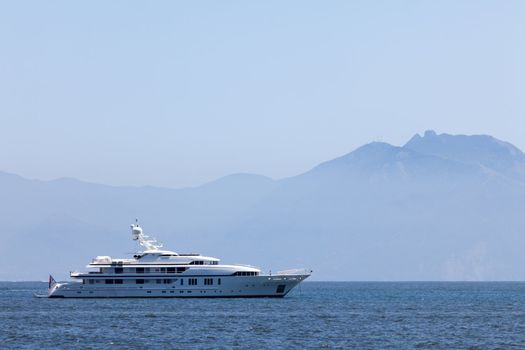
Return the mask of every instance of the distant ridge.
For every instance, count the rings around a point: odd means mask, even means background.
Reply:
[[[218,256],[231,263],[253,262],[269,269],[293,266],[305,266],[315,270],[314,279],[323,280],[525,280],[525,234],[525,154],[511,144],[487,135],[448,135],[427,131],[422,135],[415,135],[403,147],[375,141],[364,145],[345,155],[322,163],[303,174],[279,180],[252,174],[233,174],[194,188],[170,189],[151,187],[126,187],[100,185],[72,179],[48,181],[30,180],[16,175],[0,172],[0,207],[3,229],[0,237],[7,243],[0,246],[0,280],[40,280],[50,272],[63,280],[70,269],[82,269],[94,255],[122,256],[137,249],[129,237],[127,226],[137,217],[146,229],[174,251],[195,251]]]
[[[430,130],[425,132],[424,136],[415,135],[404,147],[421,153],[432,155],[467,163],[480,165],[514,179],[524,181],[525,179],[525,154],[515,146],[507,142],[501,141],[491,136],[485,135],[456,135],[442,134],[438,135],[433,131]]]

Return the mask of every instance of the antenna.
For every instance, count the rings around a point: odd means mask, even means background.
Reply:
[[[162,247],[162,244],[159,244],[156,240],[151,238],[147,235],[144,234],[142,229],[138,223],[131,225],[132,235],[132,239],[134,240],[138,240],[140,245],[144,247],[147,250],[160,250],[158,249]],[[135,222],[138,222],[137,218]]]

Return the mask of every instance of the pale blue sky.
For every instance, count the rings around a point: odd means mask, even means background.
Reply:
[[[170,186],[196,185],[233,172],[257,173],[277,178],[298,174],[325,160],[344,154],[364,143],[379,140],[401,145],[416,132],[434,128],[437,132],[492,134],[525,150],[525,1],[140,1],[2,1],[0,5],[0,169],[32,178],[49,179],[66,176],[106,184]]]

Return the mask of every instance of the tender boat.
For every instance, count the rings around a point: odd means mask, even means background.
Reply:
[[[260,269],[247,265],[221,265],[219,259],[198,254],[180,254],[167,250],[161,250],[162,246],[145,234],[138,224],[131,225],[132,237],[145,249],[129,259],[114,259],[108,256],[97,256],[87,267],[93,271],[85,272],[71,272],[70,277],[76,281],[65,283],[58,283],[49,275],[48,298],[95,298],[139,297],[143,298],[158,297],[177,297],[181,298],[212,297],[283,297],[304,280],[309,277],[312,271],[303,269],[288,270],[272,274],[263,274]]]

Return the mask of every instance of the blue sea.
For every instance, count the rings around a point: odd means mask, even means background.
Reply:
[[[29,282],[1,282],[0,287],[0,348],[5,349],[98,349],[102,348],[119,349],[194,349],[321,349],[525,349],[525,283],[462,283],[414,282],[393,283],[375,282],[306,282],[282,299],[265,298],[257,299],[58,299],[34,298],[33,293],[45,293],[46,284]]]

